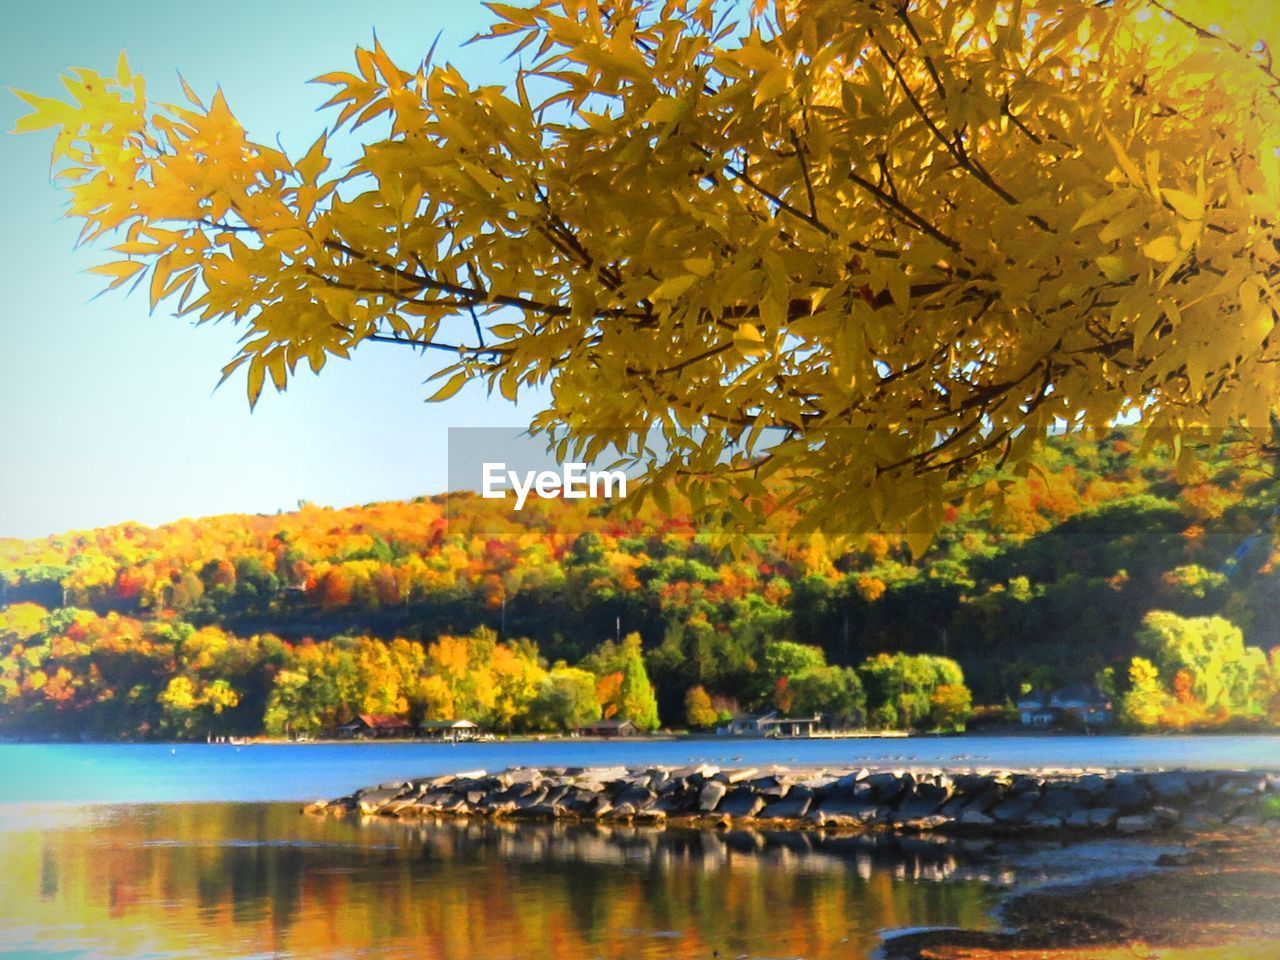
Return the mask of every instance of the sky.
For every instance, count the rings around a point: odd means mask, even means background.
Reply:
[[[529,414],[473,385],[445,404],[424,404],[429,360],[394,345],[365,344],[349,362],[332,361],[318,378],[303,372],[282,396],[269,389],[251,415],[239,376],[215,392],[222,365],[234,355],[237,329],[229,325],[194,327],[161,306],[150,315],[145,291],[100,293],[103,283],[85,269],[110,258],[102,248],[75,248],[78,224],[61,216],[65,198],[48,180],[51,132],[15,137],[0,134],[0,537],[32,537],[126,521],[154,524],[186,516],[293,509],[300,500],[342,506],[444,491],[448,427],[523,426]],[[489,44],[462,45],[490,22],[479,0],[341,0],[221,0],[217,5],[150,0],[65,0],[57,4],[9,4],[0,36],[0,130],[7,131],[26,109],[7,87],[56,96],[59,72],[75,65],[111,72],[121,49],[148,81],[149,98],[180,100],[177,71],[202,95],[220,86],[252,138],[302,152],[334,116],[317,112],[326,89],[305,82],[320,73],[350,67],[354,45],[371,41],[374,32],[399,64],[416,64],[441,32],[436,59],[453,61],[472,82],[504,82],[511,73],[502,48]]]

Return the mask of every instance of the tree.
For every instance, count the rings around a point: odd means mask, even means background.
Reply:
[[[688,689],[685,698],[685,710],[686,722],[690,728],[704,730],[714,727],[719,719],[719,712],[714,708],[711,698],[703,686],[695,686]]]
[[[1169,697],[1160,684],[1158,670],[1152,662],[1142,657],[1133,657],[1129,671],[1130,687],[1122,699],[1120,714],[1122,720],[1130,725],[1142,728],[1152,728],[1159,724],[1168,707]]]
[[[789,678],[789,685],[792,698],[792,710],[798,715],[818,714],[831,723],[844,726],[857,726],[864,722],[866,701],[857,671],[849,667],[821,666],[808,668]]]
[[[647,672],[641,651],[641,640],[639,634],[631,634],[624,640],[625,658],[623,662],[620,689],[619,716],[631,720],[640,730],[653,730],[660,726],[656,699]]]
[[[601,710],[595,696],[596,679],[590,672],[578,668],[559,666],[551,670],[542,680],[538,694],[529,709],[530,717],[529,724],[532,728],[568,731],[576,729],[600,718]]]
[[[540,0],[529,7],[495,5],[490,42],[536,52],[507,87],[473,87],[449,64],[398,67],[379,44],[357,50],[355,72],[327,72],[339,130],[382,121],[353,166],[331,173],[327,132],[299,157],[249,138],[221,93],[180,106],[152,103],[122,56],[114,77],[78,69],[66,78],[70,101],[20,94],[34,109],[17,130],[56,129],[53,160],[89,239],[111,236],[119,258],[95,268],[115,286],[147,279],[153,303],[176,298],[180,314],[244,324],[243,348],[223,372],[245,371],[251,403],[268,379],[281,390],[302,364],[316,372],[369,341],[446,351],[441,400],[474,379],[510,398],[554,380],[532,425],[561,445],[599,453],[611,441],[651,468],[646,491],[662,502],[675,484],[742,521],[764,516],[763,478],[785,475],[809,526],[840,518],[872,530],[897,521],[919,546],[942,519],[944,501],[985,464],[1021,465],[1052,425],[1100,426],[1129,411],[1167,440],[1202,426],[1240,421],[1262,431],[1275,400],[1276,210],[1280,192],[1271,145],[1280,137],[1280,84],[1270,62],[1280,31],[1267,6],[1188,0],[1171,13],[1157,0],[992,0],[980,15],[945,0],[873,4],[831,0],[756,2],[748,23],[732,26],[736,3],[713,0]]]
[[[944,730],[963,730],[966,722],[972,714],[972,696],[967,687],[962,684],[942,684],[936,688],[930,696],[930,720],[935,729]]]

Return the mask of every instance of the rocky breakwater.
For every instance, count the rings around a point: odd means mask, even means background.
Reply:
[[[1280,811],[1280,773],[1268,771],[1167,771],[1163,772],[870,770],[726,769],[703,765],[683,768],[515,768],[496,773],[476,771],[388,783],[304,808],[307,813],[409,818],[462,817],[521,820],[598,822],[720,828],[739,827],[786,829],[1001,834],[1103,832],[1137,834],[1166,829],[1219,829],[1227,824],[1252,825]]]

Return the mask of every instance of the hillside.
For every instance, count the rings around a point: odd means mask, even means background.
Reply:
[[[953,725],[968,706],[940,707],[938,687],[969,687],[976,702],[1000,705],[1027,688],[1086,682],[1114,689],[1132,723],[1187,726],[1272,722],[1280,716],[1268,652],[1280,646],[1280,584],[1272,525],[1278,490],[1271,462],[1242,441],[1220,440],[1196,471],[1180,474],[1167,454],[1137,460],[1135,438],[1118,432],[1102,440],[1062,440],[1041,453],[1026,476],[978,486],[969,504],[952,510],[941,534],[919,558],[898,535],[788,536],[794,517],[779,509],[767,531],[725,545],[679,517],[617,517],[565,502],[540,501],[516,515],[499,503],[465,495],[335,509],[307,505],[280,515],[224,515],[149,527],[127,524],[27,541],[0,541],[0,732],[19,735],[182,736],[324,729],[358,711],[426,716],[480,715],[504,730],[562,728],[597,714],[639,716],[653,686],[661,721],[675,725],[751,706],[816,707],[887,725]],[[880,653],[901,654],[890,682],[867,662]]]

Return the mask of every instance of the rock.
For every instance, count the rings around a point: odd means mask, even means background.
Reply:
[[[1147,777],[1147,785],[1155,798],[1165,803],[1187,801],[1193,792],[1186,776],[1178,772],[1153,773]]]
[[[688,780],[694,779],[707,780],[713,777],[721,771],[719,767],[703,764],[674,769],[671,773],[672,778]]]
[[[734,817],[753,817],[764,805],[764,800],[753,791],[745,787],[738,787],[731,791],[723,798],[718,807],[717,812]]]
[[[1033,810],[1022,823],[1022,827],[1029,830],[1044,831],[1054,831],[1061,830],[1064,825],[1064,819],[1056,816],[1051,816],[1039,810]]]
[[[755,768],[747,768],[739,770],[726,771],[722,774],[728,784],[733,785],[756,776],[759,771]]]
[[[1014,825],[1021,823],[1031,812],[1039,800],[1039,793],[1027,791],[1009,798],[992,809],[990,814],[993,819],[1001,824]]]
[[[897,825],[903,830],[914,832],[928,832],[938,829],[951,823],[950,818],[936,814],[920,817],[916,817],[901,821]]]
[[[962,826],[973,828],[989,828],[994,826],[995,822],[991,817],[975,809],[970,809],[962,814],[957,822]]]
[[[909,785],[905,778],[892,773],[877,773],[868,777],[866,781],[870,788],[874,799],[881,804],[888,805],[895,804],[907,790]]]
[[[1156,818],[1158,825],[1162,827],[1171,827],[1177,824],[1181,818],[1181,812],[1175,808],[1164,805],[1157,805],[1152,808],[1151,812]]]
[[[641,786],[630,786],[617,795],[614,799],[615,807],[620,808],[625,805],[632,807],[635,811],[643,810],[652,804],[657,797],[651,790]]]
[[[1094,811],[1087,809],[1078,809],[1067,817],[1064,822],[1066,827],[1070,829],[1079,830],[1089,829],[1091,827],[1090,816]]]
[[[885,810],[876,804],[871,802],[855,798],[832,796],[821,800],[820,809],[827,816],[849,821],[853,823],[867,823],[885,816]]]
[[[1081,800],[1079,796],[1063,786],[1055,784],[1046,788],[1042,795],[1038,810],[1046,816],[1067,819],[1081,808]]]
[[[1133,813],[1139,811],[1149,803],[1149,796],[1145,786],[1138,782],[1132,780],[1122,781],[1118,778],[1107,790],[1104,799],[1106,805],[1117,809],[1123,814]]]
[[[870,771],[864,767],[859,770],[843,775],[836,779],[832,788],[842,791],[851,791],[860,783],[866,780],[870,775]]]
[[[761,818],[778,819],[799,819],[805,816],[812,802],[814,792],[807,787],[797,786],[790,790],[784,798],[770,803],[758,814]]]
[[[899,805],[892,817],[893,822],[900,822],[932,816],[939,813],[940,805],[935,802],[926,800],[907,800]]]
[[[1104,808],[1095,808],[1088,811],[1088,823],[1091,828],[1100,829],[1105,829],[1115,822],[1119,812],[1113,808],[1102,807]]]
[[[1067,784],[1068,789],[1085,797],[1094,800],[1101,798],[1107,788],[1107,780],[1098,774],[1087,774]]]
[[[1134,814],[1119,817],[1115,823],[1115,828],[1118,833],[1129,835],[1151,831],[1157,826],[1157,818],[1153,811],[1141,814]]]
[[[728,791],[727,785],[718,780],[708,780],[702,787],[699,793],[697,806],[699,811],[707,813],[715,811],[718,805]]]
[[[545,787],[539,787],[530,793],[525,794],[514,800],[514,805],[517,810],[523,810],[543,802],[549,794],[549,790]]]
[[[646,809],[661,813],[665,815],[679,815],[696,810],[699,796],[696,792],[686,790],[668,792],[661,795],[654,804]]]
[[[791,784],[776,776],[768,776],[750,781],[749,785],[754,792],[765,798],[767,803],[769,798],[779,799],[787,795]]]
[[[1017,775],[1009,787],[1009,794],[1012,798],[1027,794],[1034,794],[1038,796],[1044,783],[1043,779],[1037,776],[1025,775]]]
[[[357,791],[354,797],[362,812],[373,812],[388,802],[401,796],[411,786],[407,784],[394,784]]]

